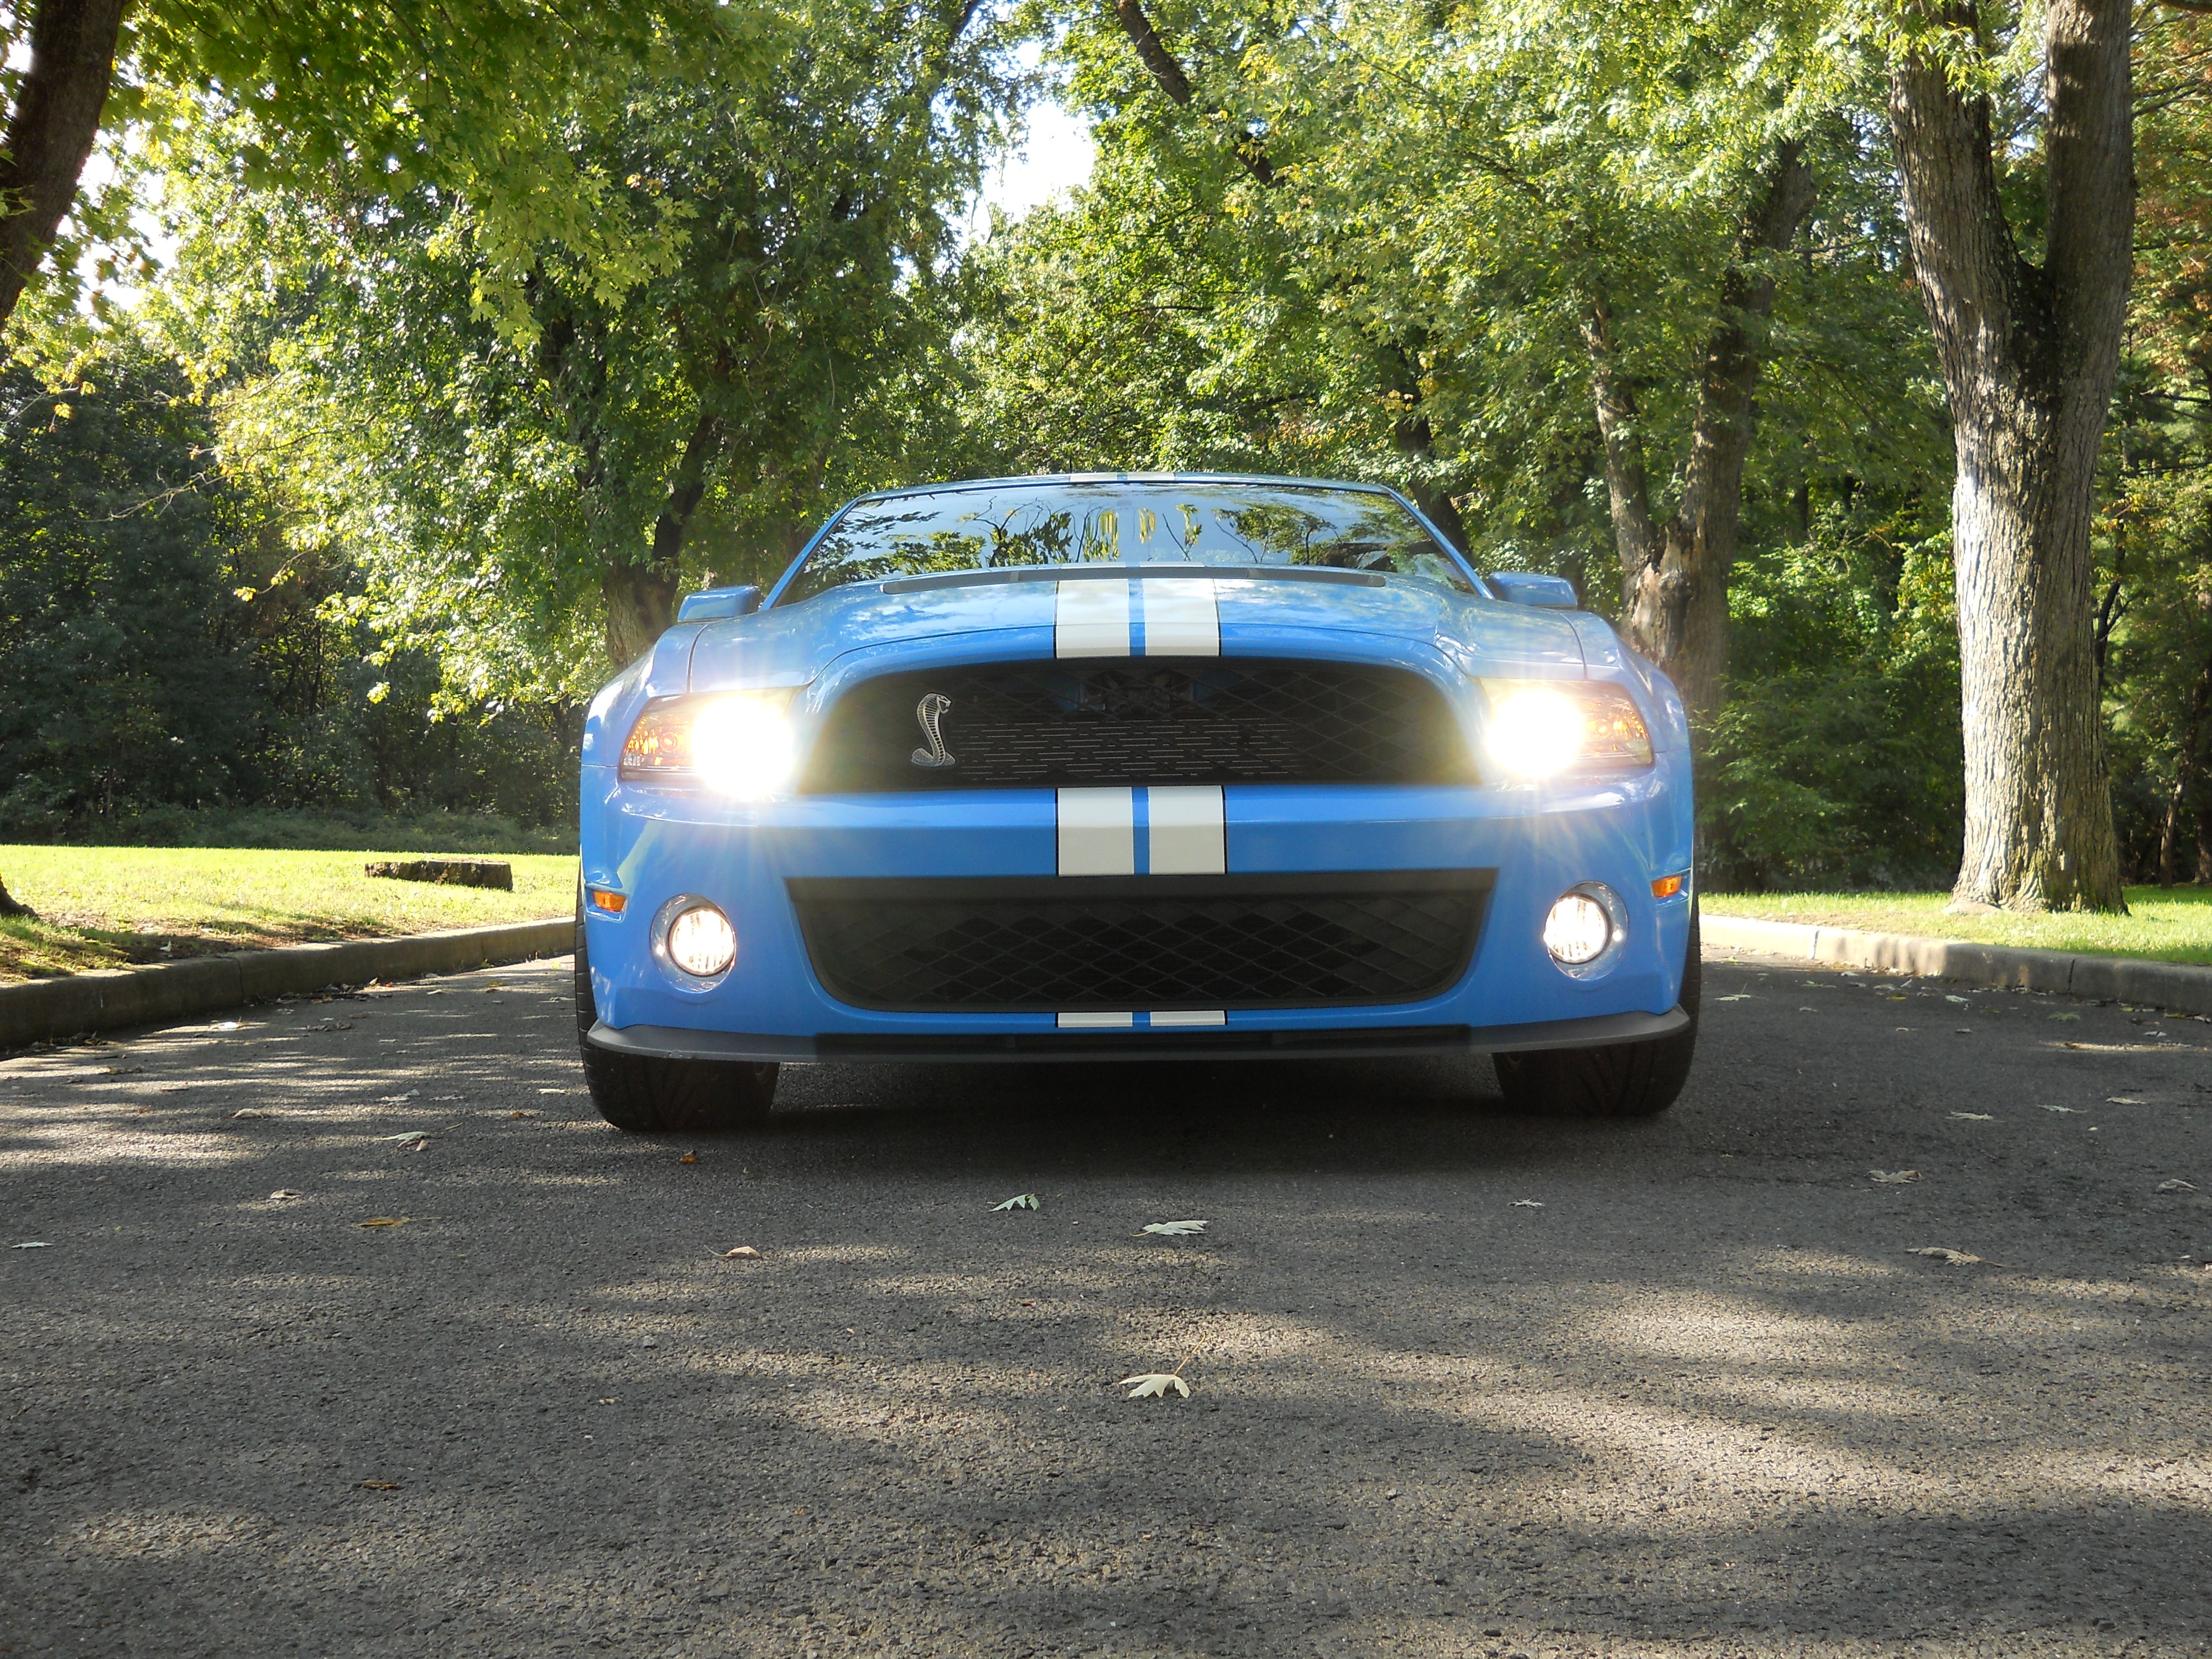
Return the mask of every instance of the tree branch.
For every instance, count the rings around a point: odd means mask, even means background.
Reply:
[[[1189,108],[1194,96],[1190,82],[1181,64],[1162,41],[1136,0],[1115,0],[1115,12],[1139,58],[1168,98],[1179,107]],[[1272,187],[1278,180],[1264,146],[1249,131],[1240,135],[1232,149],[1236,158],[1261,185]]]
[[[1189,82],[1178,61],[1161,40],[1136,0],[1115,0],[1115,12],[1141,62],[1172,102],[1182,107],[1188,107],[1193,98]]]
[[[109,94],[120,24],[128,0],[40,0],[29,32],[30,59],[0,145],[0,325],[8,320],[75,199],[82,170],[98,135],[100,118]]]

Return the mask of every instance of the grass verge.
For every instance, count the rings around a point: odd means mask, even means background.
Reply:
[[[565,915],[574,909],[576,861],[572,854],[511,855],[515,890],[507,892],[368,878],[362,870],[366,860],[422,850],[328,851],[0,845],[0,880],[15,898],[38,911],[38,919],[0,919],[0,982],[245,948],[401,934]]]
[[[2120,915],[2065,913],[2040,915],[1946,914],[1948,893],[1705,893],[1700,902],[1708,913],[1817,926],[1907,934],[2075,953],[2135,957],[2180,963],[2212,964],[2212,887],[2137,887],[2126,890],[2130,915]]]

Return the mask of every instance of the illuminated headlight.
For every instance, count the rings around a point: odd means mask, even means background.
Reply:
[[[738,944],[732,926],[721,909],[705,901],[691,901],[666,921],[662,936],[656,941],[670,962],[687,974],[699,979],[712,979],[727,971],[733,963]]]
[[[1565,971],[1574,977],[1584,977],[1609,966],[1626,941],[1626,908],[1616,892],[1601,882],[1584,883],[1560,896],[1547,915],[1541,939],[1549,956]]]
[[[787,783],[794,767],[795,746],[787,714],[796,687],[670,698],[650,705],[634,726],[625,744],[619,768],[622,779],[708,788],[740,799],[758,799],[775,793]]]
[[[1490,706],[1486,736],[1489,758],[1505,775],[1524,780],[1542,779],[1571,770],[1581,772],[1628,769],[1650,765],[1653,753],[1648,730],[1632,700],[1620,686],[1589,681],[1484,680],[1480,682]]]

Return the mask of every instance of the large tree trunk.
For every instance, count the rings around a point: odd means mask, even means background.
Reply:
[[[110,88],[120,24],[128,0],[40,0],[29,32],[30,57],[0,147],[0,325],[6,323],[76,197],[82,170],[93,146]]]
[[[690,520],[703,498],[710,470],[722,447],[723,431],[715,417],[703,414],[696,425],[670,483],[667,498],[655,521],[648,558],[642,563],[611,566],[603,573],[606,645],[611,662],[619,669],[648,650],[673,621],[681,574],[681,546]]]
[[[1743,473],[1755,422],[1755,391],[1764,361],[1757,328],[1771,313],[1776,283],[1762,258],[1787,247],[1814,201],[1814,184],[1797,143],[1784,144],[1765,176],[1764,189],[1740,230],[1735,256],[1723,280],[1720,322],[1704,354],[1683,491],[1675,509],[1662,523],[1652,519],[1637,402],[1620,370],[1612,319],[1602,296],[1592,300],[1585,325],[1610,511],[1622,574],[1624,609],[1632,641],[1673,679],[1692,714],[1710,714],[1720,705],[1727,650],[1728,589],[1737,550]]]
[[[2133,200],[2129,0],[2050,0],[2045,27],[2045,262],[2039,268],[2021,257],[2004,211],[1987,99],[1960,92],[1930,53],[1908,53],[1893,66],[1889,103],[1913,256],[1948,392],[1957,453],[1953,540],[1960,636],[1966,800],[1964,853],[1955,899],[2021,909],[2125,909],[2106,765],[2094,635],[2092,531],[2094,471],[2117,369],[2129,278]],[[1973,7],[1943,11],[1946,26],[1974,28]]]

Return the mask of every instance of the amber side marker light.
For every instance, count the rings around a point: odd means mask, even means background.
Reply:
[[[1652,896],[1656,899],[1670,898],[1680,893],[1686,885],[1687,878],[1686,874],[1677,874],[1654,879],[1650,884]]]
[[[626,905],[626,895],[611,890],[592,890],[589,896],[593,907],[609,913],[618,915],[623,912]]]

